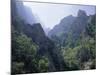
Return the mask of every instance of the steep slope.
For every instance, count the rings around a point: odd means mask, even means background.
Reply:
[[[12,9],[11,11],[13,15],[12,16],[12,21],[11,19],[12,23],[12,35],[14,32],[14,36],[15,34],[16,36],[22,34],[26,35],[27,37],[32,39],[32,42],[38,45],[39,47],[39,49],[37,53],[36,58],[41,58],[42,56],[46,56],[49,60],[49,70],[47,71],[59,71],[64,70],[64,69],[66,66],[64,63],[63,59],[60,53],[60,51],[58,51],[58,48],[57,50],[53,41],[52,41],[47,37],[46,36],[42,28],[40,23],[33,22],[36,20],[32,20],[34,21],[31,20],[29,21],[33,21],[31,22],[35,24],[29,24],[31,23],[27,22],[25,18],[26,18],[24,15],[28,15],[26,16],[30,17],[28,12],[27,10],[27,14],[24,14],[23,16],[23,12],[25,13],[23,3],[20,3],[19,8],[18,6],[14,0],[11,1],[13,1],[12,4]],[[12,62],[16,62],[14,61],[13,60],[14,58],[15,60],[14,56],[16,53],[11,54],[13,55],[12,60]],[[28,72],[26,70],[26,73],[30,72],[32,71],[28,71]],[[14,50],[13,48],[12,53]],[[32,16],[33,18],[35,17],[33,16]],[[13,39],[13,36],[12,37]]]
[[[55,41],[57,47],[61,49],[60,50],[64,53],[62,53],[65,61],[68,66],[69,66],[69,70],[80,70],[95,69],[96,67],[96,54],[95,56],[96,48],[96,43],[95,39],[96,35],[96,14],[91,15],[87,16],[86,12],[82,10],[79,10],[78,13],[77,17],[72,18],[68,16],[61,20],[61,22],[52,29],[49,33],[49,38],[53,40],[54,41]]]
[[[49,71],[59,71],[64,70],[64,69],[66,66],[64,63],[61,53],[56,47],[53,41],[52,41],[47,37],[46,37],[44,32],[40,24],[39,23],[32,25],[26,24],[22,24],[22,26],[19,26],[21,27],[17,29],[18,28],[16,27],[14,28],[18,30],[19,31],[21,32],[19,33],[24,33],[25,34],[30,38],[32,38],[32,41],[38,45],[39,47],[39,51],[37,52],[37,56],[36,59],[37,57],[40,58],[42,56],[47,56],[49,60],[50,64],[49,63],[50,67],[49,65]],[[15,21],[14,23],[16,23]]]
[[[30,24],[38,23],[38,22],[35,15],[33,14],[31,9],[27,6],[26,6],[21,2],[16,1],[16,5],[15,3],[16,7],[16,9],[18,14],[20,17],[21,18],[27,23]]]
[[[55,39],[59,40],[57,42],[59,41],[61,43],[63,39],[64,42],[67,37],[69,33],[70,34],[71,33],[73,38],[75,38],[73,40],[79,39],[78,38],[81,33],[81,32],[85,31],[86,26],[88,21],[88,17],[86,13],[84,12],[86,11],[80,10],[79,9],[77,17],[73,17],[72,15],[66,17],[62,19],[60,23],[57,25],[50,31],[48,36],[50,36],[48,37],[55,41],[57,40]]]
[[[74,18],[71,14],[70,16],[68,16],[62,19],[60,23],[54,27],[51,31],[49,31],[48,35],[49,37],[54,35],[59,36],[60,36],[60,33],[62,36],[62,33],[65,33],[69,31],[71,26],[71,25],[75,19],[75,16]]]
[[[81,10],[80,11],[79,9],[78,14],[74,22],[72,23],[72,27],[71,27],[73,34],[76,34],[73,36],[78,37],[80,34],[81,33],[84,31],[85,31],[88,21],[89,17],[87,15],[85,11]]]

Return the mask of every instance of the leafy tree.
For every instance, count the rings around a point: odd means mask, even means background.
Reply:
[[[79,68],[79,63],[76,57],[77,52],[79,48],[80,47],[76,47],[76,48],[71,49],[73,48],[67,48],[67,50],[62,54],[64,54],[64,58],[66,63],[66,65],[68,65],[70,70],[78,70]]]
[[[12,65],[12,71],[13,69],[12,74],[16,74],[14,73],[18,74],[21,73],[25,73],[24,70],[24,63],[22,62],[13,62]]]
[[[12,60],[13,62],[23,62],[24,66],[24,67],[26,70],[26,72],[28,72],[32,71],[33,66],[32,68],[31,64],[32,66],[32,60],[35,59],[36,52],[38,48],[38,46],[33,43],[32,40],[25,35],[24,34],[20,34],[20,35],[16,37],[16,38],[12,44],[15,44],[16,46],[14,49],[13,47],[12,54],[14,56]],[[20,71],[19,73],[22,73],[23,69],[21,70]],[[15,70],[17,69],[12,69],[12,72]],[[17,64],[15,63],[15,67]],[[14,65],[13,64],[13,66],[14,66]]]
[[[49,63],[48,58],[44,57],[40,59],[38,65],[40,72],[48,72]]]

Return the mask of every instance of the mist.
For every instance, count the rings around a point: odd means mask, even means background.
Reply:
[[[80,10],[84,10],[87,14],[88,15],[96,14],[95,13],[95,6],[90,6],[86,5],[88,6],[84,5],[86,6],[82,5],[73,5],[75,6],[67,4],[66,5],[64,4],[56,4],[42,3],[37,3],[33,2],[35,3],[31,2],[23,2],[26,7],[27,5],[30,9],[31,7],[31,9],[33,13],[33,14],[37,14],[39,18],[41,23],[42,23],[43,27],[46,26],[44,27],[52,29],[55,25],[59,24],[60,20],[65,17],[70,15],[77,16],[78,11]]]

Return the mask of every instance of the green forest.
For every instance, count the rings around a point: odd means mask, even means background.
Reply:
[[[96,14],[87,16],[85,12],[86,11],[79,10],[78,15],[77,17],[69,16],[61,20],[60,24],[55,27],[49,33],[47,37],[40,23],[32,24],[34,25],[27,24],[23,18],[17,13],[16,4],[13,3],[15,3],[14,0],[12,0],[12,4],[11,9],[12,7],[11,14],[11,59],[11,73],[12,75],[19,74],[33,73],[50,72],[64,71],[83,70],[96,69]],[[58,29],[61,28],[63,29]]]

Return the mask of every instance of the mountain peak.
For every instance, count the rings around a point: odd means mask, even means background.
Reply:
[[[78,17],[82,17],[87,16],[86,12],[83,10],[79,10],[78,13]]]

